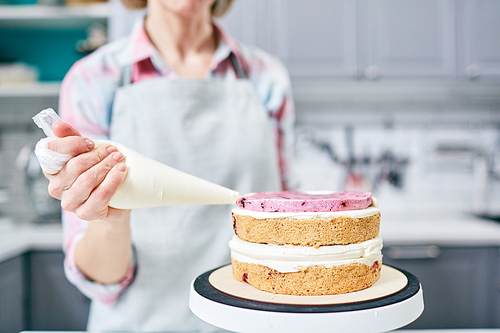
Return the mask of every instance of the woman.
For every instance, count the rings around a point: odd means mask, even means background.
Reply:
[[[255,191],[278,190],[285,186],[291,151],[293,124],[293,108],[290,83],[286,71],[276,59],[259,50],[237,43],[212,20],[212,13],[226,11],[230,1],[210,0],[148,0],[148,15],[137,24],[129,37],[107,45],[75,64],[64,79],[61,90],[59,111],[64,123],[55,123],[53,132],[60,138],[50,144],[49,149],[74,156],[57,175],[46,175],[50,181],[49,193],[60,200],[63,208],[65,267],[68,278],[92,300],[88,329],[98,331],[113,330],[139,331],[208,330],[213,327],[200,321],[188,309],[189,284],[199,274],[230,262],[228,242],[231,237],[230,206],[175,206],[127,211],[108,207],[109,200],[126,177],[127,166],[123,156],[112,146],[95,148],[92,142],[84,137],[111,139],[154,159],[183,171],[244,193]]]

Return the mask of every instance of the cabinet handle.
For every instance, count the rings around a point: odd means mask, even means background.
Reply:
[[[478,65],[474,63],[468,66],[467,65],[466,72],[467,74],[470,79],[474,79],[478,77],[480,74],[480,69]]]
[[[370,80],[374,80],[378,78],[380,75],[380,71],[378,67],[376,66],[367,66],[364,72],[366,78]]]
[[[391,259],[434,259],[439,257],[441,253],[441,249],[435,245],[428,246],[406,246],[402,247],[396,246],[391,247],[384,251],[384,255],[385,255]]]
[[[361,66],[354,66],[352,67],[351,68],[351,74],[354,78],[359,79],[363,78],[364,74],[364,68]]]

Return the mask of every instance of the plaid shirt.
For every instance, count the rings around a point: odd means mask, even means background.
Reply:
[[[105,139],[109,137],[110,122],[114,96],[119,84],[122,68],[132,66],[132,83],[157,77],[178,78],[177,74],[168,64],[164,62],[148,37],[141,20],[135,26],[130,36],[104,46],[90,55],[75,63],[66,76],[61,87],[59,111],[62,119],[80,131],[84,135],[94,139]],[[243,70],[251,81],[269,114],[269,119],[276,132],[282,181],[286,187],[289,166],[292,154],[294,118],[294,109],[288,72],[276,58],[258,49],[238,43],[214,21],[214,26],[219,36],[219,43],[213,58],[206,79],[235,80],[237,76],[229,58],[231,51],[235,54]],[[88,222],[79,219],[75,214],[63,211],[63,246],[66,254],[65,271],[68,279],[90,298],[111,305],[133,280],[135,269],[135,259],[131,262],[127,275],[121,282],[110,285],[104,285],[91,281],[76,267],[74,254],[76,246],[85,233]]]

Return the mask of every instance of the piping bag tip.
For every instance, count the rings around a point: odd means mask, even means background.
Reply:
[[[232,190],[232,196],[233,202],[231,203],[236,204],[237,204],[237,201],[239,197],[240,199],[240,195],[239,192]]]

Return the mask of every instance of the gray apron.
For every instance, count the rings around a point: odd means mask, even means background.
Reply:
[[[113,107],[110,139],[172,167],[212,182],[238,191],[243,194],[253,191],[280,190],[280,182],[275,135],[268,114],[250,81],[244,77],[239,65],[232,56],[233,63],[240,79],[234,81],[197,79],[173,79],[161,77],[132,84],[126,84],[117,89]],[[133,331],[208,331],[216,329],[193,316],[188,307],[189,289],[192,280],[206,271],[230,263],[229,241],[232,235],[231,205],[199,206],[174,206],[133,210],[131,217],[132,238],[137,256],[137,270],[135,279],[113,307],[92,301],[88,330],[96,331],[114,330]]]

